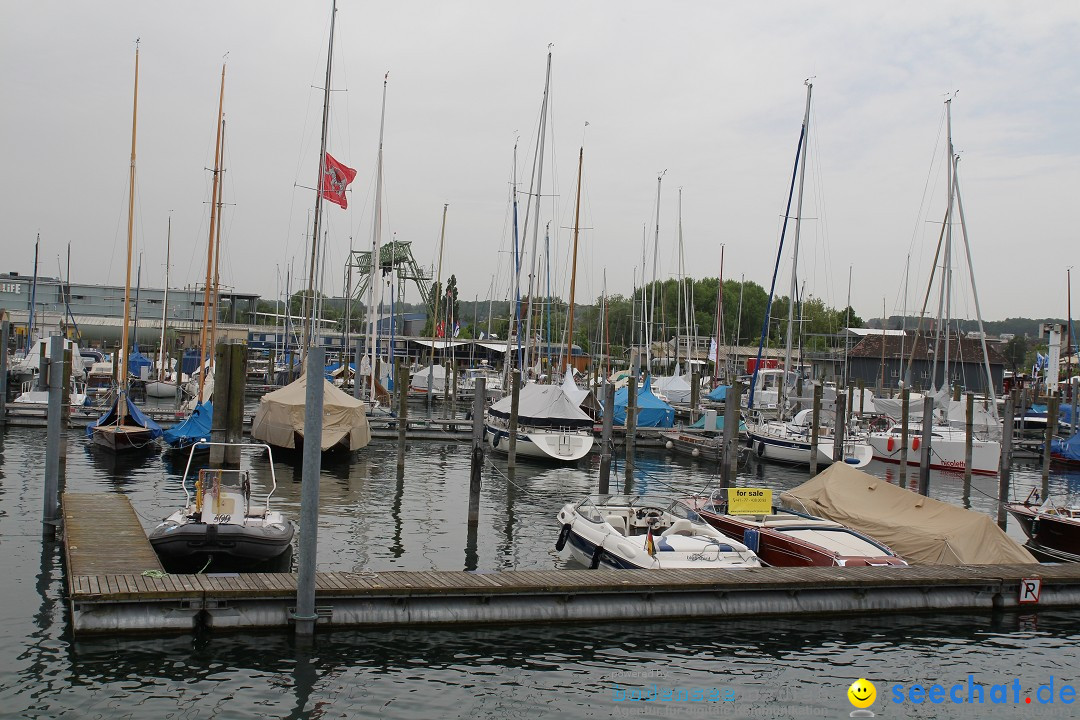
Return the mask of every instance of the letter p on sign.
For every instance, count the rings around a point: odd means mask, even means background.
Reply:
[[[1034,603],[1038,603],[1041,586],[1041,578],[1031,578],[1020,580],[1019,603],[1023,604]]]

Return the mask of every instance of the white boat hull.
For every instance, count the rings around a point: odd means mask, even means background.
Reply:
[[[161,381],[150,381],[146,383],[146,393],[149,397],[160,398],[175,398],[178,391],[178,387],[176,383],[165,382]]]
[[[930,469],[961,472],[966,470],[966,441],[962,439],[933,437],[931,443]],[[1001,448],[999,442],[972,440],[972,472],[978,474],[993,475],[998,473]],[[901,435],[890,433],[871,433],[868,442],[873,452],[873,458],[883,462],[900,464],[901,460]],[[921,433],[910,433],[908,440],[907,465],[920,466],[923,449],[921,445]]]
[[[518,428],[515,452],[518,457],[523,457],[562,462],[576,462],[588,454],[595,442],[592,432],[567,430],[531,428],[522,426]],[[507,431],[491,425],[485,425],[485,435],[493,450],[504,455],[509,454],[509,435]]]

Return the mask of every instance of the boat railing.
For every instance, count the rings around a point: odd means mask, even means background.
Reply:
[[[186,499],[185,504],[191,506],[191,493],[188,488],[187,479],[195,453],[200,448],[210,448],[214,447],[246,449],[265,449],[268,454],[272,484],[271,488],[266,497],[265,504],[265,511],[269,513],[270,499],[276,490],[276,476],[271,447],[264,443],[236,443],[214,442],[203,439],[199,440],[192,444],[182,480],[182,486],[184,490]]]

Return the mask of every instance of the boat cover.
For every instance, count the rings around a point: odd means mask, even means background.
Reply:
[[[280,390],[264,395],[261,399],[252,423],[251,436],[256,440],[284,448],[295,448],[295,433],[303,437],[306,396],[306,374]],[[338,444],[344,438],[348,438],[348,450],[357,450],[368,445],[371,435],[364,403],[335,387],[324,379],[323,411],[321,449],[326,450]]]
[[[435,365],[433,375],[431,366],[420,370],[411,377],[410,384],[410,388],[414,391],[427,392],[428,388],[428,375],[432,374],[432,393],[442,393],[444,389],[446,381],[446,370],[444,366],[439,365]]]
[[[156,423],[141,412],[125,393],[123,397],[126,403],[128,424],[133,424],[150,430],[154,439],[162,436],[162,429]],[[103,415],[86,427],[86,436],[89,438],[93,436],[93,428],[100,426],[106,426],[116,422],[118,402],[114,399],[110,409]]]
[[[674,409],[668,404],[658,399],[651,391],[651,379],[647,376],[645,381],[638,391],[637,398],[638,417],[637,422],[637,427],[662,427],[669,428],[674,426]],[[625,387],[617,390],[615,396],[613,422],[619,425],[625,425],[629,388]]]
[[[566,373],[561,386],[563,391],[574,405],[580,407],[581,403],[590,395],[589,391],[580,389],[576,384],[571,373]]]
[[[707,399],[716,402],[725,402],[727,393],[730,387],[727,385],[720,385],[707,394]]]
[[[519,423],[540,427],[551,427],[592,428],[593,421],[564,390],[562,386],[528,383],[521,388],[519,393],[518,414]],[[497,417],[510,418],[513,397],[509,394],[491,406],[489,413]]]
[[[691,398],[692,388],[685,375],[680,375],[677,371],[675,375],[668,377],[656,377],[654,386],[672,402],[679,403],[689,402]]]
[[[135,344],[132,351],[129,355],[128,364],[128,372],[136,378],[142,378],[142,368],[152,369],[154,364],[150,358],[140,352],[137,344]]]
[[[175,448],[182,448],[189,447],[196,442],[203,439],[210,439],[212,426],[213,408],[212,401],[207,400],[195,408],[190,415],[177,425],[165,431],[162,436],[166,443]]]
[[[784,494],[785,504],[791,509],[832,520],[865,534],[892,549],[911,564],[926,565],[1022,564],[1037,562],[1035,558],[1000,529],[989,516],[926,497],[889,483],[842,463],[837,463],[807,482]]]
[[[1080,462],[1080,432],[1067,439],[1054,438],[1051,442],[1051,450],[1052,456],[1067,460]]]

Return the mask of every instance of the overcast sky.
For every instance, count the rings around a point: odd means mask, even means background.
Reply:
[[[348,245],[370,248],[381,80],[390,71],[385,118],[385,239],[409,240],[421,265],[435,264],[443,203],[449,203],[442,277],[457,274],[462,299],[506,298],[508,282],[509,193],[515,137],[522,194],[528,189],[549,42],[553,68],[541,225],[551,222],[552,292],[566,297],[578,150],[584,140],[585,155],[577,300],[588,302],[600,294],[605,270],[609,292],[629,293],[642,264],[643,228],[648,239],[646,276],[651,279],[658,171],[665,170],[660,207],[659,277],[678,273],[677,194],[681,186],[685,267],[692,277],[717,276],[725,243],[725,277],[770,282],[805,101],[804,79],[815,76],[799,273],[808,293],[842,307],[851,267],[851,303],[864,318],[902,310],[905,258],[910,254],[909,312],[922,301],[945,204],[943,97],[954,90],[953,125],[963,203],[985,318],[1064,316],[1067,268],[1076,256],[1075,199],[1079,190],[1080,4],[1073,2],[538,2],[362,2],[339,1],[328,150],[358,172],[346,211],[328,204],[328,291],[338,294]],[[0,7],[0,271],[32,272],[33,238],[41,232],[41,272],[52,276],[70,241],[73,281],[123,283],[135,39],[141,37],[135,232],[146,284],[163,284],[167,219],[173,216],[172,286],[203,281],[221,59],[227,56],[224,283],[272,299],[290,265],[301,274],[316,176],[330,2],[53,2],[5,0]],[[965,264],[956,268],[954,315],[975,317]],[[778,295],[788,291],[791,256],[785,249]]]

